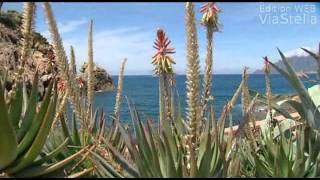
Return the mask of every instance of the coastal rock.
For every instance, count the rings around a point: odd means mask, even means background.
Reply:
[[[15,74],[17,71],[19,66],[21,54],[20,52],[21,44],[20,40],[22,36],[20,31],[21,21],[21,14],[16,11],[9,11],[5,13],[3,12],[0,13],[0,74],[2,78],[7,73],[7,89],[10,90],[13,83],[15,79]],[[32,33],[33,41],[31,45],[31,49],[30,56],[27,60],[25,66],[25,79],[27,87],[31,87],[32,82],[34,75],[36,71],[38,72],[41,86],[45,89],[49,84],[50,79],[52,78],[54,74],[58,74],[58,70],[55,57],[52,45],[48,43],[47,39],[43,37],[40,33],[34,32]],[[95,67],[95,89],[96,91],[112,89],[113,87],[113,83],[110,75],[103,68],[99,67]],[[83,74],[79,74],[77,78],[83,77]],[[86,78],[81,78],[85,81],[86,81]],[[85,70],[84,66],[83,73]]]
[[[93,69],[94,77],[94,90],[97,91],[107,91],[112,90],[116,87],[114,87],[112,79],[109,73],[104,69],[95,64]],[[79,77],[82,79],[87,80],[87,63],[84,63],[81,67]]]

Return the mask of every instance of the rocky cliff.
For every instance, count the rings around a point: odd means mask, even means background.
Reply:
[[[2,77],[7,73],[7,79],[8,83],[7,88],[10,89],[12,84],[14,80],[14,73],[19,64],[20,54],[20,47],[21,31],[20,33],[21,20],[22,18],[20,13],[16,11],[9,11],[5,12],[1,12],[0,17],[0,74]],[[42,35],[34,31],[33,38],[31,54],[30,58],[26,62],[25,70],[27,86],[30,86],[33,78],[34,73],[35,73],[37,69],[40,76],[40,91],[45,89],[47,85],[53,74],[57,72],[56,60],[55,60],[53,48],[48,42]],[[104,69],[100,67],[96,67],[95,84],[95,90],[99,91],[102,90],[107,90],[113,88],[113,83],[111,77]],[[78,74],[80,77],[84,77],[83,73]],[[82,79],[86,81],[86,78]]]
[[[94,90],[97,91],[103,91],[114,90],[115,86],[114,88],[113,82],[111,77],[106,71],[106,70],[99,66],[95,64],[93,69],[94,79]],[[81,77],[81,79],[87,79],[87,63],[84,63],[81,67],[79,77]]]

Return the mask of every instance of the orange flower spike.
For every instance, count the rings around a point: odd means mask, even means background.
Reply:
[[[79,78],[78,81],[79,88],[83,88],[85,83],[85,81],[81,78]]]
[[[217,6],[215,2],[206,2],[201,8],[200,12],[203,13],[203,17],[202,18],[201,23],[206,26],[212,26],[214,31],[219,31],[219,26],[218,13],[222,11],[217,7]]]
[[[265,67],[264,65],[264,69],[266,73],[270,73],[270,71],[269,60],[267,56],[265,56],[264,58],[263,56]]]
[[[172,73],[172,64],[176,64],[175,63],[171,57],[168,55],[175,53],[175,49],[174,48],[170,48],[169,46],[171,42],[166,35],[162,29],[159,29],[157,32],[157,37],[155,41],[153,46],[156,50],[156,51],[152,58],[152,64],[156,66],[154,71],[157,74],[161,73],[159,72]]]
[[[64,81],[62,80],[61,79],[58,83],[58,91],[60,92],[64,92],[66,87],[66,85]]]
[[[222,11],[217,7],[216,2],[208,2],[206,3],[202,6],[200,11],[203,13],[211,11],[212,12],[217,13]]]

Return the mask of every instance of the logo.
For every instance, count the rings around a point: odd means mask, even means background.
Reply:
[[[310,4],[303,4],[289,5],[284,3],[274,4],[270,5],[270,4],[261,3],[259,7],[259,13],[260,11],[259,18],[261,24],[265,24],[278,25],[276,24],[285,25],[315,25],[319,23],[319,18],[317,14],[317,10],[316,5]]]

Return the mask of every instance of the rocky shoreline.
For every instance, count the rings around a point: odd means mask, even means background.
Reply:
[[[0,74],[3,78],[6,73],[7,90],[10,90],[15,78],[14,72],[17,72],[20,61],[20,44],[21,44],[20,40],[22,37],[20,30],[21,22],[22,18],[20,12],[15,11],[0,12]],[[53,75],[58,73],[58,70],[52,45],[39,33],[33,31],[33,39],[30,56],[25,65],[25,79],[27,87],[31,87],[31,83],[35,73],[37,71],[39,75],[39,89],[40,93],[44,93],[49,81],[53,76]],[[104,68],[95,65],[94,70],[94,91],[109,91],[115,89],[111,76]],[[77,78],[81,78],[86,86],[86,64],[83,64],[78,74],[77,72]]]

